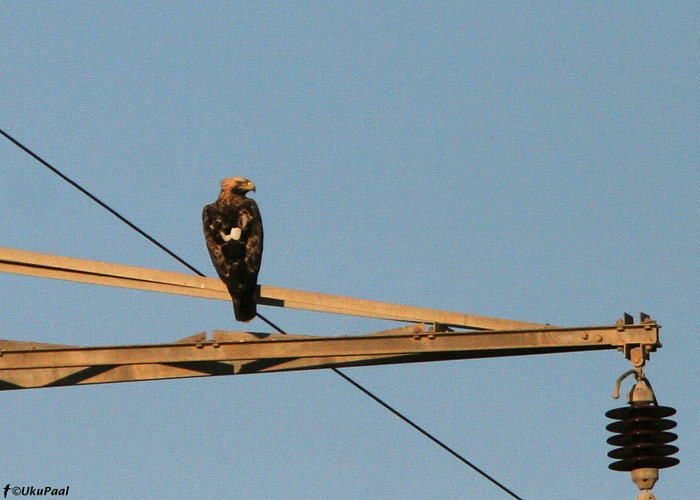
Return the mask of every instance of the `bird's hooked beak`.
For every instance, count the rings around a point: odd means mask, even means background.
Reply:
[[[248,181],[248,183],[246,186],[246,190],[249,191],[256,192],[256,186],[250,181]]]

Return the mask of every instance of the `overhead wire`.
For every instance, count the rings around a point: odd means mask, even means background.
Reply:
[[[508,488],[464,457],[432,434],[403,414],[337,368],[334,367],[330,369],[379,404],[422,434],[476,472],[518,500],[524,500]],[[278,327],[258,313],[258,317],[282,334],[288,334]]]
[[[2,129],[0,129],[0,134],[52,172],[84,194],[145,238],[199,276],[206,276],[202,272],[179,256],[159,241],[137,226],[106,203],[101,200],[79,184],[64,174],[58,169]],[[337,368],[330,369],[349,383],[439,446],[496,486],[517,500],[524,500],[501,483],[429,432],[350,377]],[[282,335],[288,333],[261,314],[257,313],[259,318]]]
[[[70,184],[134,230],[181,263],[200,276],[205,276],[200,272],[161,243],[137,226],[111,207],[46,161],[0,128],[0,133],[11,142],[62,179]]]

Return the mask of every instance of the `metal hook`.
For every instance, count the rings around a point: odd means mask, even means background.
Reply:
[[[620,395],[620,389],[622,381],[631,374],[635,374],[636,381],[639,381],[641,375],[639,370],[635,369],[630,369],[619,377],[616,382],[614,391],[613,396],[614,399],[619,399]]]

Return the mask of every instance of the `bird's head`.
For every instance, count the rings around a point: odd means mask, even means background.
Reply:
[[[221,193],[239,195],[243,196],[250,191],[256,192],[256,188],[253,182],[243,177],[233,177],[221,181]]]

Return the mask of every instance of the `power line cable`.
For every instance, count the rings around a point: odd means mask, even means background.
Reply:
[[[408,424],[469,467],[518,500],[524,500],[518,496],[506,487],[443,442],[407,417],[363,386],[337,368],[330,369],[379,404],[399,418]],[[258,313],[258,316],[269,325],[280,333],[286,335],[286,332]]]
[[[150,235],[131,222],[115,210],[70,178],[0,128],[0,134],[54,173],[104,208],[113,215],[143,236],[199,276],[206,276],[204,274]],[[468,460],[460,454],[448,446],[432,434],[417,424],[337,368],[330,369],[376,402],[421,433],[436,444],[451,454],[466,465],[517,500],[525,500],[506,487],[501,483]],[[258,317],[281,334],[287,335],[287,332],[259,313],[256,313]]]
[[[518,500],[524,500],[518,496],[506,487],[443,442],[407,417],[363,386],[337,368],[329,368],[383,407],[408,424],[469,467]],[[258,316],[269,325],[280,333],[286,335],[286,332],[258,313]]]
[[[501,483],[471,462],[440,440],[381,399],[339,370],[335,368],[330,368],[335,372],[361,391],[392,413],[421,433],[436,444],[451,454],[463,463],[504,491],[517,500],[524,500]]]
[[[184,265],[197,274],[204,277],[204,275],[157,240],[131,222],[115,210],[80,185],[43,159],[0,128],[0,133],[10,141],[62,179],[70,184],[134,230]]]

